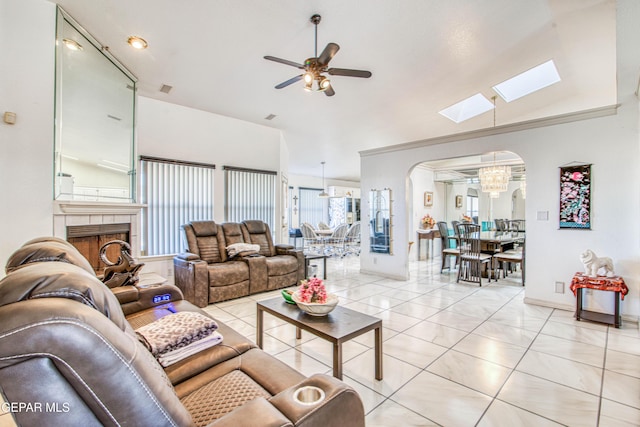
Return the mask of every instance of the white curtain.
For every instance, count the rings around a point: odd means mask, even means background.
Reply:
[[[327,222],[326,218],[327,216],[326,211],[326,199],[320,198],[319,195],[323,190],[319,189],[299,187],[299,223],[301,224],[305,222],[310,223],[315,229],[320,221]]]
[[[142,255],[163,255],[179,253],[186,249],[181,229],[182,225],[195,220],[212,220],[214,213],[214,165],[198,164],[146,157],[141,157],[141,202],[146,205],[142,213]]]
[[[261,220],[268,224],[274,237],[276,198],[276,172],[241,169],[225,166],[225,221],[232,222],[240,222],[246,220]]]

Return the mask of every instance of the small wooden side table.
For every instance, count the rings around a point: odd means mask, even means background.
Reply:
[[[427,240],[426,249],[426,259],[429,259],[430,247],[431,245],[431,253],[432,253],[431,257],[433,257],[433,242],[435,238],[439,238],[441,233],[436,229],[431,229],[425,230],[420,228],[417,232],[417,260],[420,261],[421,245],[421,240]]]
[[[619,276],[607,277],[603,276],[593,277],[577,272],[573,278],[570,287],[571,290],[577,298],[576,305],[576,320],[584,319],[614,325],[616,329],[621,326],[620,305],[620,301],[628,292],[628,288],[623,278]],[[604,313],[590,311],[582,309],[583,291],[585,288],[603,291],[610,291],[615,293],[615,310],[613,315]]]

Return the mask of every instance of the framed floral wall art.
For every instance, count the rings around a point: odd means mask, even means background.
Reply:
[[[559,229],[591,229],[591,164],[586,165],[568,166],[560,167],[560,201],[559,224]]]
[[[426,191],[425,193],[424,191],[424,206],[427,207],[432,207],[433,205],[433,192]]]

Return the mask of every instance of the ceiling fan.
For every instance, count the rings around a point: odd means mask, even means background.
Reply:
[[[338,68],[328,68],[328,64],[340,48],[338,44],[334,43],[329,43],[318,57],[317,50],[317,27],[321,19],[321,15],[315,14],[309,19],[315,25],[315,46],[314,57],[308,58],[302,64],[287,60],[271,56],[264,56],[265,59],[276,62],[295,67],[305,72],[275,86],[276,89],[281,89],[303,79],[305,83],[304,89],[308,91],[323,91],[327,97],[335,95],[330,80],[322,74],[325,73],[330,75],[369,78],[373,74],[369,71]]]

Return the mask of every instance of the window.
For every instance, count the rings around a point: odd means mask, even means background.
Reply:
[[[178,253],[185,250],[182,235],[181,226],[192,220],[213,220],[214,195],[213,190],[215,165],[201,164],[141,156],[141,201],[146,205],[142,213],[142,223],[141,238],[143,255],[165,255]]]
[[[319,197],[319,194],[324,190],[320,189],[299,187],[299,223],[301,224],[306,222],[310,224],[315,228],[319,222],[327,222],[325,212],[325,199]]]
[[[273,233],[275,229],[276,183],[277,172],[245,169],[224,166],[225,174],[225,220],[231,222],[240,222],[246,220],[261,220],[268,224]]]
[[[467,189],[467,210],[466,215],[473,218],[476,222],[479,214],[479,202],[478,193],[476,189]]]

